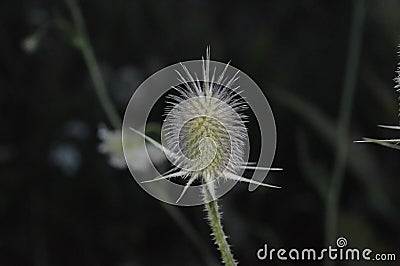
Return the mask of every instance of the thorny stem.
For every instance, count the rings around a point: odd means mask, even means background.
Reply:
[[[348,139],[348,132],[352,105],[356,87],[357,72],[358,70],[361,44],[363,29],[363,24],[365,16],[364,0],[356,0],[354,3],[354,7],[352,23],[350,31],[350,38],[348,50],[342,98],[337,130],[336,147],[336,151],[333,175],[329,189],[326,203],[325,230],[326,245],[331,245],[337,236],[338,203],[341,192],[348,151],[348,143],[342,140]],[[333,261],[326,261],[325,265],[332,265]]]
[[[108,95],[105,82],[103,78],[102,74],[89,39],[86,30],[81,11],[75,0],[67,0],[66,2],[70,10],[72,17],[76,30],[76,42],[78,48],[81,52],[90,74],[94,87],[96,93],[100,103],[107,116],[114,128],[121,128],[121,120],[117,112]]]
[[[203,191],[205,203],[205,208],[212,232],[212,234],[214,237],[222,258],[224,265],[229,266],[233,266],[237,265],[236,261],[234,260],[233,255],[230,249],[230,247],[227,241],[227,237],[224,232],[221,221],[221,214],[220,216],[217,200],[208,201],[211,197],[209,190],[208,192],[207,186],[203,186]]]

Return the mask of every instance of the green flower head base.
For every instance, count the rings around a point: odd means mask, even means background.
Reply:
[[[202,79],[197,78],[197,74],[191,74],[185,65],[181,64],[184,74],[176,71],[180,85],[173,87],[175,94],[168,95],[169,101],[166,110],[166,116],[162,129],[162,145],[134,129],[133,131],[144,136],[149,141],[164,151],[171,162],[175,167],[164,175],[144,182],[149,182],[176,177],[181,177],[188,180],[177,202],[181,199],[187,189],[196,179],[207,185],[211,196],[215,199],[215,181],[228,180],[243,181],[269,187],[279,188],[272,185],[257,182],[239,175],[239,171],[244,169],[269,170],[282,170],[275,168],[251,167],[245,160],[245,154],[244,150],[248,136],[245,121],[246,117],[242,112],[248,107],[244,100],[240,97],[239,86],[233,86],[239,77],[239,72],[229,78],[225,76],[228,64],[220,75],[216,78],[216,69],[210,70],[210,51],[208,47],[206,54],[206,59],[202,59]]]

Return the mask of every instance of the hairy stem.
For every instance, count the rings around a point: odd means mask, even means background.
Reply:
[[[227,241],[227,237],[224,232],[221,221],[221,214],[220,216],[217,200],[208,201],[212,198],[209,191],[208,192],[207,186],[203,186],[203,191],[205,199],[205,207],[212,232],[212,234],[215,238],[215,243],[216,243],[221,254],[222,260],[225,266],[233,266],[237,265],[234,259],[229,245]]]
[[[348,143],[343,140],[348,140],[348,133],[352,106],[355,92],[360,53],[364,19],[365,15],[364,0],[355,0],[352,23],[349,35],[349,42],[342,97],[337,128],[336,143],[336,150],[334,167],[333,171],[333,175],[329,189],[326,203],[325,230],[326,245],[332,245],[337,235],[338,204],[341,192],[344,174],[348,153]],[[327,261],[325,265],[331,265],[332,261]]]
[[[105,82],[103,78],[102,74],[89,39],[87,34],[86,29],[80,9],[75,0],[67,0],[66,2],[68,6],[72,16],[73,21],[76,31],[76,44],[78,48],[82,54],[92,80],[96,94],[110,122],[114,128],[121,128],[121,120],[117,112],[108,95]]]

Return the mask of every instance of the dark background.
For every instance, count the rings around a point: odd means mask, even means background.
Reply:
[[[176,62],[201,58],[207,45],[211,46],[213,59],[222,62],[232,61],[232,65],[244,71],[258,83],[268,98],[276,119],[278,140],[274,166],[284,167],[284,172],[272,175],[271,181],[282,186],[282,190],[258,189],[250,194],[245,184],[239,184],[221,200],[225,227],[236,258],[244,265],[268,265],[256,259],[256,251],[266,243],[270,246],[287,248],[324,247],[325,199],[332,175],[337,147],[336,130],[340,112],[351,27],[354,8],[353,1],[344,0],[338,1],[208,1],[86,0],[79,1],[90,39],[114,103],[122,116],[133,89],[154,72]],[[117,170],[108,165],[106,156],[98,153],[98,124],[108,122],[94,92],[92,83],[82,56],[72,44],[72,35],[56,26],[60,21],[71,23],[70,12],[63,1],[0,1],[0,265],[116,265],[121,266],[154,265],[219,265],[218,254],[211,238],[202,207],[171,207],[180,221],[186,220],[194,230],[190,237],[159,202],[140,189],[127,170]],[[395,132],[379,128],[378,124],[398,124],[398,96],[393,88],[396,65],[399,60],[396,54],[400,30],[400,2],[393,0],[363,1],[366,10],[360,48],[359,68],[356,72],[356,90],[351,109],[348,137],[341,139],[349,148],[340,203],[338,234],[347,238],[350,246],[371,249],[377,252],[396,252],[399,260],[400,235],[399,226],[399,152],[376,145],[351,143],[365,136],[380,138],[396,137]],[[30,52],[23,48],[23,40],[38,31],[43,31],[36,50]],[[300,265],[304,263],[273,261],[277,265]],[[378,265],[398,265],[387,262]]]

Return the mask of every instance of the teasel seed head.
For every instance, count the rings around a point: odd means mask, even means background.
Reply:
[[[244,162],[244,148],[247,136],[247,131],[244,123],[246,116],[241,113],[246,107],[245,103],[238,97],[237,93],[225,85],[214,81],[215,75],[209,81],[209,76],[205,73],[203,82],[191,79],[181,79],[182,87],[174,87],[180,95],[171,97],[171,109],[167,114],[163,127],[164,138],[163,144],[174,155],[169,158],[174,165],[187,171],[192,177],[201,178],[207,182],[211,178],[223,177],[225,172],[236,173]],[[209,74],[209,51],[208,49],[204,71]],[[222,82],[223,73],[217,81]],[[227,83],[233,83],[234,77]]]
[[[239,175],[238,171],[245,169],[268,171],[269,170],[283,170],[278,168],[255,167],[249,166],[245,160],[245,148],[248,138],[245,122],[247,116],[242,112],[249,107],[240,95],[239,86],[234,86],[238,78],[239,71],[230,78],[225,76],[229,65],[227,63],[221,74],[217,77],[215,67],[210,76],[210,51],[209,46],[206,51],[206,59],[202,59],[202,80],[198,78],[196,73],[191,74],[185,65],[181,64],[184,74],[176,70],[180,84],[174,87],[176,94],[167,95],[169,99],[162,130],[162,145],[132,127],[131,130],[141,135],[158,148],[163,150],[175,168],[161,176],[141,183],[151,182],[174,177],[181,177],[188,180],[177,202],[181,199],[188,188],[196,179],[207,185],[209,195],[207,200],[215,199],[215,183],[227,179],[246,182],[269,187],[280,188],[276,186],[257,182]]]

